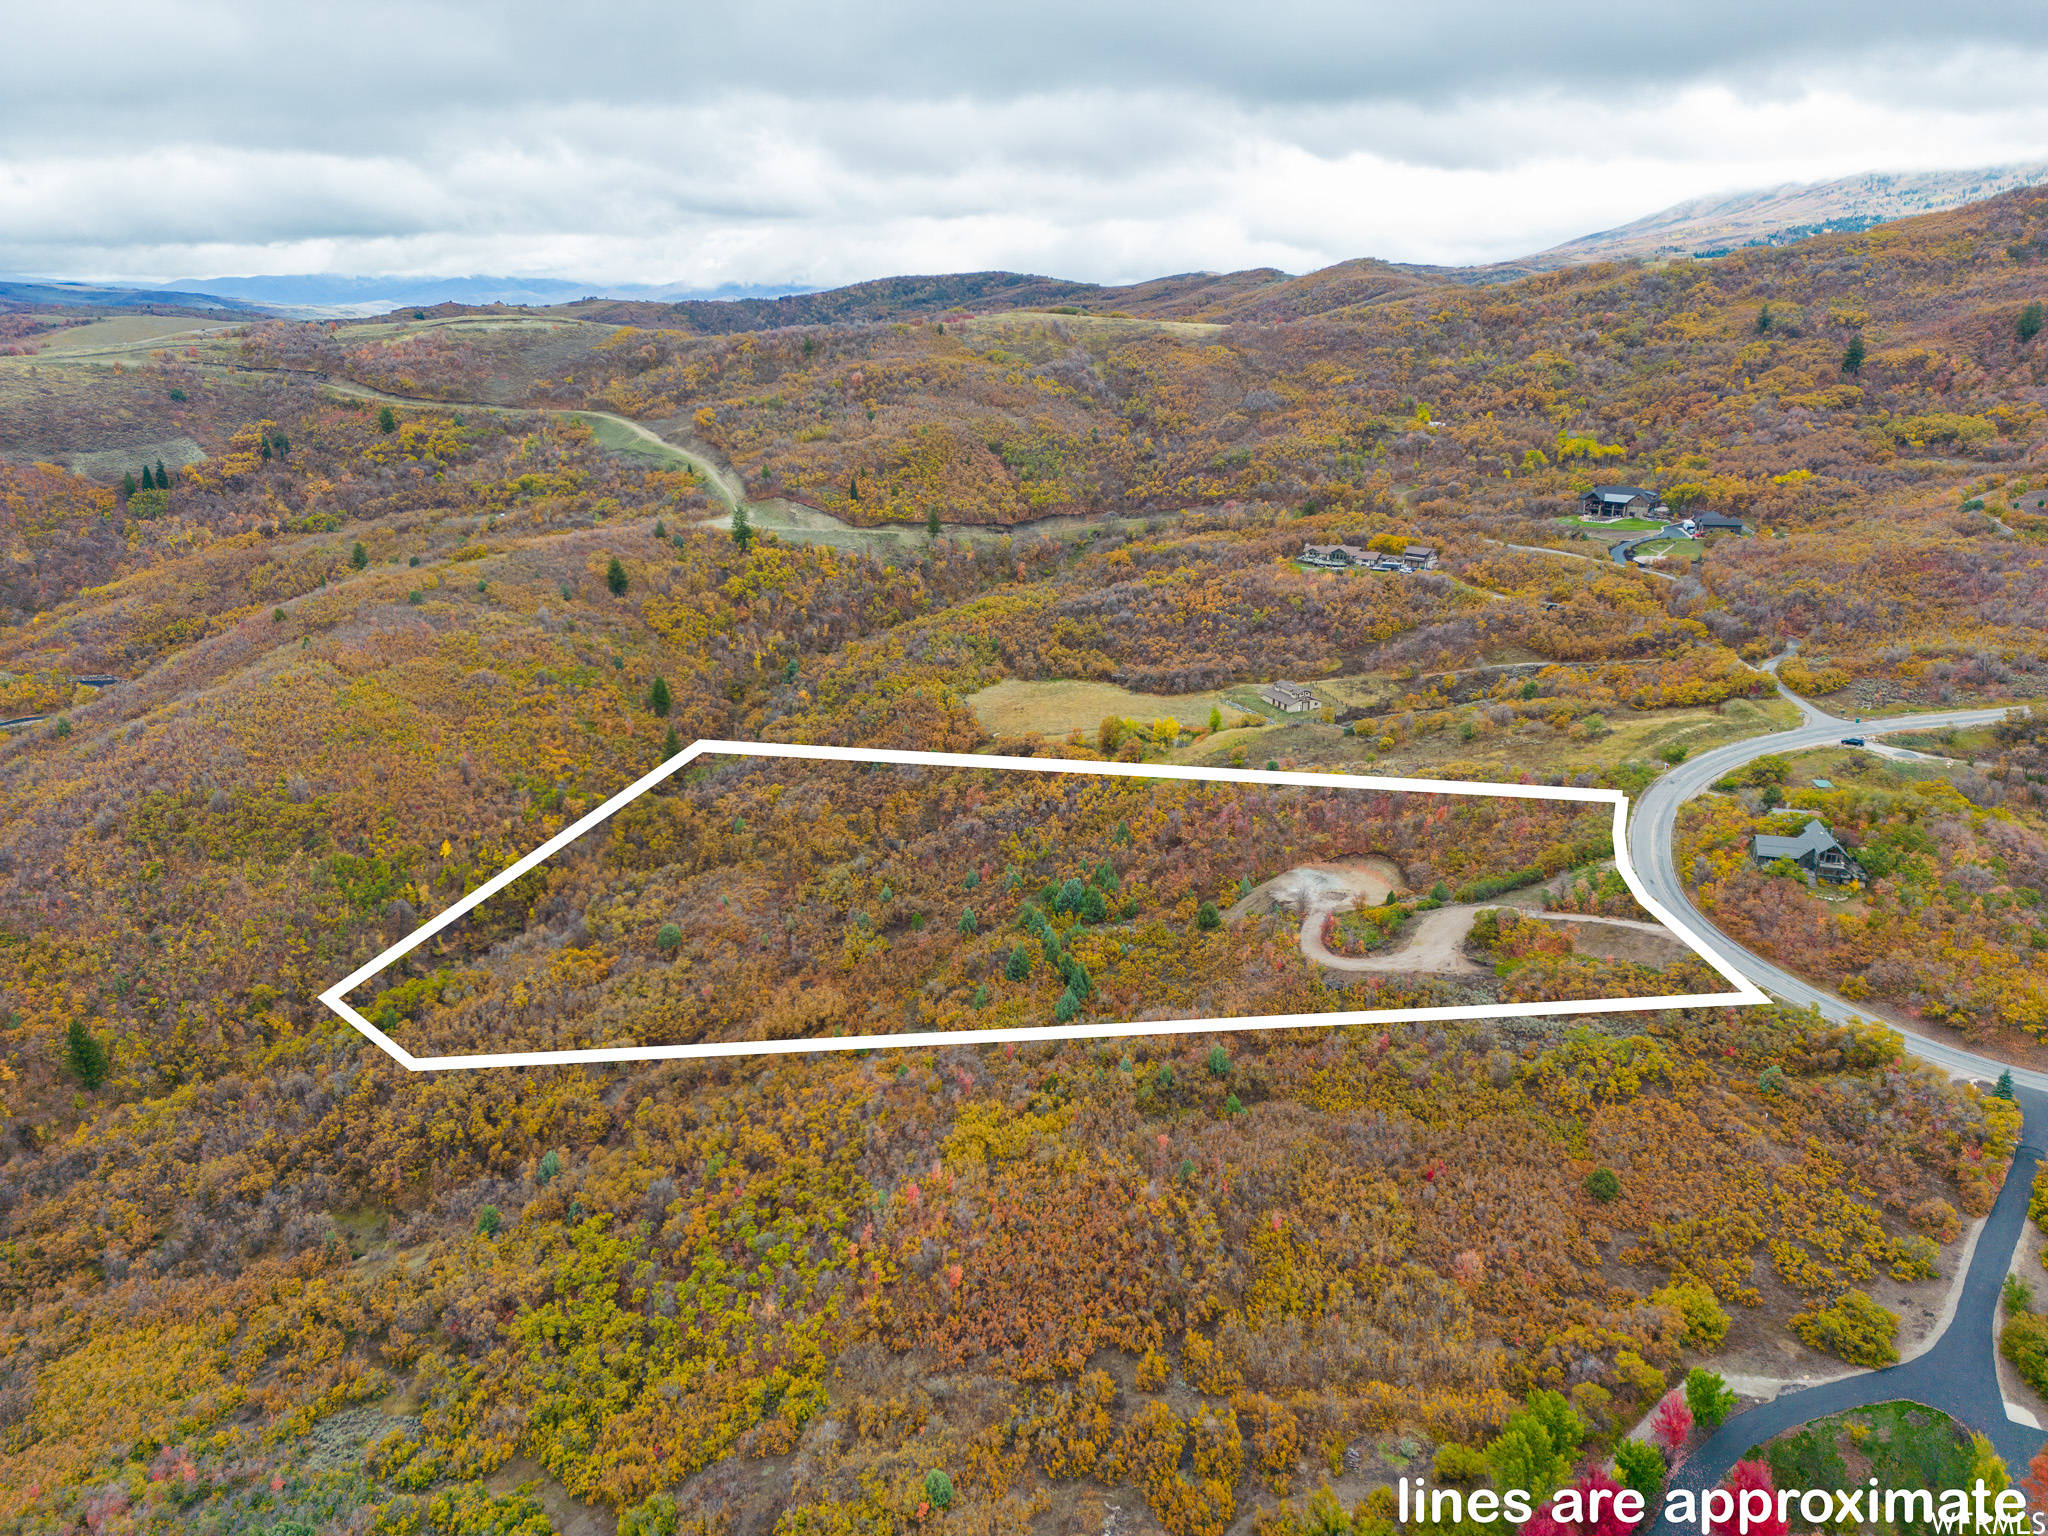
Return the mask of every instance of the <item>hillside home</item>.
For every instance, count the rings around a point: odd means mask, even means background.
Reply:
[[[1306,543],[1297,559],[1302,564],[1325,569],[1364,569],[1395,572],[1434,570],[1437,564],[1437,553],[1431,546],[1409,545],[1398,553],[1383,553],[1350,544],[1320,545]]]
[[[1810,820],[1801,833],[1793,837],[1757,834],[1752,837],[1751,854],[1757,865],[1766,865],[1782,860],[1791,862],[1806,870],[1820,881],[1837,884],[1865,880],[1865,872],[1819,820]]]
[[[1620,486],[1595,486],[1581,496],[1581,516],[1590,518],[1611,519],[1647,517],[1663,513],[1665,509],[1654,491],[1638,487]]]
[[[1278,681],[1261,687],[1258,691],[1259,697],[1267,703],[1286,713],[1299,713],[1319,711],[1324,706],[1306,687],[1287,681]]]
[[[1373,565],[1375,558],[1374,553],[1365,548],[1348,544],[1320,545],[1310,543],[1305,545],[1298,559],[1301,563],[1336,568]]]
[[[1683,522],[1698,538],[1718,533],[1747,534],[1746,525],[1739,519],[1723,513],[1707,511],[1689,515]]]

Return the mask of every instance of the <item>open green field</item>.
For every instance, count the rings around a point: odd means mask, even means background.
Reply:
[[[1221,709],[1226,726],[1253,712],[1230,697],[1237,689],[1173,696],[1137,693],[1109,683],[1069,680],[1036,682],[1008,679],[967,697],[966,702],[989,732],[1003,736],[1034,735],[1060,737],[1079,729],[1091,740],[1102,718],[1113,716],[1147,723],[1171,717],[1190,730],[1206,730],[1211,707]]]
[[[1299,720],[1256,732],[1256,743],[1244,742],[1249,767],[1270,758],[1339,765],[1364,764],[1381,773],[1427,777],[1444,764],[1510,780],[1521,772],[1575,772],[1636,760],[1653,760],[1670,747],[1682,747],[1689,756],[1714,746],[1797,725],[1799,712],[1787,700],[1773,699],[1730,699],[1723,704],[1613,715],[1606,735],[1581,742],[1553,729],[1493,731],[1462,741],[1455,732],[1444,732],[1379,752],[1369,722],[1360,722],[1357,735],[1344,736],[1340,727]],[[1229,766],[1233,747],[1245,739],[1226,733],[1194,743],[1177,754],[1177,760]],[[1329,689],[1336,678],[1315,685]]]
[[[1084,339],[1112,343],[1126,336],[1157,334],[1205,337],[1220,332],[1224,327],[1215,323],[1171,321],[1029,311],[1014,311],[948,324],[957,327],[971,344],[982,345],[1042,330],[1053,321]]]
[[[716,494],[718,489],[701,468],[695,456],[664,442],[656,442],[636,432],[626,423],[608,416],[568,413],[568,419],[580,422],[591,429],[599,444],[608,450],[646,458],[669,468],[688,469],[707,480],[706,489]]]
[[[235,328],[233,323],[206,321],[189,316],[114,316],[58,332],[41,350],[41,355],[58,355],[91,351],[111,347],[137,346],[174,337],[197,339]]]
[[[1785,755],[1790,768],[1783,786],[1788,795],[1795,791],[1812,789],[1814,779],[1826,779],[1837,789],[1852,786],[1899,789],[1916,782],[1948,779],[1962,771],[1940,761],[1888,759],[1856,748],[1823,747]]]
[[[1604,520],[1579,517],[1562,520],[1568,525],[1596,530],[1610,530],[1618,532],[1649,532],[1667,525],[1661,520],[1634,518],[1615,520]]]

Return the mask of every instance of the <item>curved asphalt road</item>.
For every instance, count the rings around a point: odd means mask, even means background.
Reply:
[[[1718,1484],[1745,1451],[1807,1421],[1871,1404],[1904,1398],[1937,1408],[1990,1437],[2016,1481],[2031,1457],[2044,1446],[2043,1433],[2008,1420],[1997,1379],[1994,1331],[2001,1284],[2024,1226],[2030,1188],[2048,1129],[2048,1073],[2008,1065],[1910,1030],[1900,1030],[1910,1052],[1952,1073],[1990,1080],[2010,1069],[2024,1116],[2022,1141],[1993,1212],[1979,1236],[1951,1320],[1930,1348],[1909,1362],[1791,1392],[1736,1416],[1687,1457],[1672,1474],[1671,1486],[1699,1490]],[[1673,863],[1673,837],[1678,808],[1713,782],[1765,754],[1838,743],[1844,737],[1982,724],[2004,718],[2004,709],[1949,711],[1859,723],[1833,717],[1779,685],[1779,692],[1801,709],[1800,726],[1712,749],[1667,771],[1638,798],[1629,821],[1629,850],[1637,875],[1658,900],[1685,918],[1756,985],[1789,1004],[1815,1007],[1836,1022],[1863,1017],[1850,1003],[1734,944],[1694,907]],[[1676,1533],[1673,1523],[1659,1519],[1656,1531]]]

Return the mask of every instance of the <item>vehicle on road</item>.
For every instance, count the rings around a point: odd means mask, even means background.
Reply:
[[[1866,742],[1865,738],[1858,736],[1842,738],[1840,744],[1849,746],[1860,747],[1866,746]]]

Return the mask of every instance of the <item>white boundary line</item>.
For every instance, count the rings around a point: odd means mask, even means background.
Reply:
[[[319,1000],[398,1063],[411,1071],[561,1065],[1053,1040],[1088,1039],[1437,1020],[1632,1011],[1701,1006],[1766,1004],[1771,999],[1646,891],[1630,863],[1626,833],[1627,796],[1620,790],[1084,761],[700,739],[636,781],[321,994]],[[347,993],[438,933],[509,884],[699,757],[730,756],[1264,784],[1606,803],[1613,804],[1615,864],[1635,899],[1734,987],[1729,993],[1179,1020],[648,1046],[415,1057],[344,1001]]]

